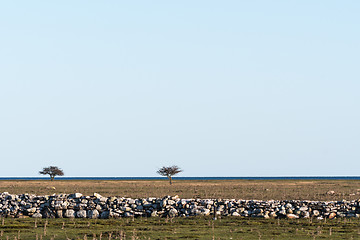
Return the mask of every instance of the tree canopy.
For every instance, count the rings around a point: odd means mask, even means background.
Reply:
[[[39,174],[45,175],[49,175],[51,179],[51,181],[53,181],[56,175],[57,176],[63,176],[64,174],[63,170],[59,168],[56,166],[50,166],[48,167],[44,167],[42,171],[39,171]]]
[[[159,175],[166,176],[169,180],[171,186],[172,183],[172,176],[173,176],[181,172],[183,172],[183,170],[179,167],[175,165],[167,167],[165,167],[165,166],[159,169],[157,172]]]

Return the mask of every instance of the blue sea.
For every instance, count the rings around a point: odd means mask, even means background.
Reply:
[[[275,177],[173,177],[174,180],[360,180],[360,176],[277,176]],[[167,178],[161,177],[57,177],[54,179],[61,180],[162,180]],[[0,177],[0,180],[48,180],[48,177]]]

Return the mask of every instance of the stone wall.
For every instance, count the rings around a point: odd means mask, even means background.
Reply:
[[[25,217],[42,218],[102,218],[100,219],[127,217],[182,217],[202,215],[223,216],[235,216],[269,218],[316,218],[320,219],[327,218],[331,219],[338,217],[360,217],[360,212],[359,201],[334,201],[330,202],[318,201],[283,200],[284,201],[271,200],[267,201],[255,200],[213,199],[182,199],[177,196],[167,196],[163,198],[143,198],[135,199],[120,197],[104,197],[96,193],[92,196],[83,196],[81,193],[38,196],[27,194],[15,195],[5,192],[0,194],[0,216],[4,217],[27,218]]]

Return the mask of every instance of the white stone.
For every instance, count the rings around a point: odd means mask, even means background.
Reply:
[[[76,217],[79,218],[86,218],[87,215],[85,210],[79,210],[78,212],[77,210]]]
[[[64,217],[69,218],[74,218],[75,216],[75,211],[72,209],[67,209],[64,214]]]

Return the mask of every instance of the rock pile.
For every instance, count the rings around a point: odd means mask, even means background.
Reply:
[[[137,217],[141,216],[146,217],[184,217],[201,215],[250,217],[271,218],[316,218],[320,219],[327,218],[331,219],[338,217],[360,217],[360,200],[352,201],[333,201],[329,202],[317,201],[283,200],[284,201],[272,200],[267,201],[253,200],[215,199],[182,199],[177,196],[167,196],[163,198],[140,198],[136,199],[120,197],[104,197],[99,194],[95,193],[91,196],[84,196],[80,193],[39,196],[27,194],[13,195],[5,192],[0,194],[0,216],[4,217],[27,218],[25,217],[42,218],[102,218],[100,219],[127,217]]]

